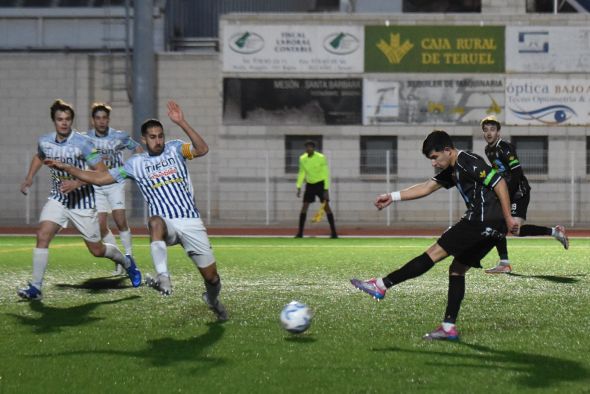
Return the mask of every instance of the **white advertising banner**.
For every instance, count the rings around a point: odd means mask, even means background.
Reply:
[[[488,78],[424,78],[403,79],[395,78],[365,79],[363,85],[363,125],[403,124],[456,124],[473,125],[478,124],[481,119],[490,114],[497,116],[499,120],[503,121],[504,93],[504,79],[500,77]]]
[[[514,78],[506,80],[506,123],[514,125],[585,125],[590,124],[590,80],[580,79],[519,79]]]
[[[298,72],[321,73],[357,73],[363,71],[364,64],[364,26],[335,26],[293,25],[256,25],[234,24],[224,23],[223,28],[222,50],[223,72],[260,72],[269,73]]]
[[[506,43],[506,72],[587,72],[590,68],[590,27],[564,27],[530,26],[523,27],[507,26],[505,39]]]

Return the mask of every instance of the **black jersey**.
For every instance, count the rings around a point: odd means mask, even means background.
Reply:
[[[482,222],[492,224],[498,223],[503,225],[504,219],[500,202],[493,189],[502,178],[498,172],[487,164],[482,157],[470,152],[462,151],[458,151],[457,159],[454,166],[450,166],[432,178],[436,182],[447,189],[456,186],[464,200],[468,209],[462,218],[473,222]]]
[[[506,141],[499,139],[495,145],[485,147],[485,153],[493,168],[496,169],[508,184],[509,192],[512,201],[516,200],[529,193],[530,187],[527,179],[522,171],[522,168],[515,149],[513,145]]]

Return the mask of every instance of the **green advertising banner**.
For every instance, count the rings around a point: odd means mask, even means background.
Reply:
[[[365,26],[365,72],[393,72],[464,73],[504,73],[505,65],[504,36],[505,30],[504,26]]]

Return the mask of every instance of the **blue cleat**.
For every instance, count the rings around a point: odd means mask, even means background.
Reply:
[[[126,258],[129,263],[129,267],[127,268],[126,269],[128,276],[131,281],[133,287],[138,287],[141,285],[142,281],[142,277],[141,273],[136,266],[135,262],[132,256],[130,255],[125,255]]]
[[[22,288],[17,291],[17,295],[23,299],[27,300],[38,301],[42,299],[42,292],[38,288],[34,286],[30,283],[28,283],[28,287]]]
[[[357,279],[351,279],[350,281],[353,286],[362,291],[370,295],[378,301],[385,297],[386,290],[383,290],[377,286],[375,277],[371,279],[364,281]]]

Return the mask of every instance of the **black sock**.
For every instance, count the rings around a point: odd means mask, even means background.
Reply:
[[[520,229],[519,237],[532,236],[550,236],[552,235],[552,231],[553,229],[549,227],[532,225],[523,225]]]
[[[302,235],[305,223],[306,217],[306,213],[300,213],[299,222],[299,226],[298,235]]]
[[[423,254],[413,259],[397,270],[384,277],[383,281],[386,287],[389,288],[397,284],[412,278],[422,275],[434,266],[434,263],[430,257],[425,252]]]
[[[459,312],[462,301],[464,297],[465,291],[465,276],[449,276],[449,282],[448,297],[447,306],[443,322],[450,323],[455,323]]]
[[[215,283],[211,283],[205,280],[205,285],[209,300],[212,303],[214,303],[218,296],[220,292],[221,288],[221,281],[219,276],[217,276],[217,280]]]
[[[496,246],[500,260],[508,260],[507,242],[506,237],[502,237],[498,242]]]
[[[335,225],[333,213],[328,213],[327,216],[328,221],[330,226],[331,232],[332,234],[336,234],[336,230]]]

